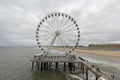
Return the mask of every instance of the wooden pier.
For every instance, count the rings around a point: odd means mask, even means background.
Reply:
[[[90,65],[90,63],[82,58],[80,57],[76,57],[75,55],[63,56],[48,56],[38,55],[40,56],[36,55],[38,56],[34,56],[33,60],[31,60],[32,64],[32,69],[36,68],[36,69],[41,71],[48,70],[52,67],[53,63],[54,65],[55,70],[58,70],[59,64],[62,64],[63,66],[63,71],[75,72],[76,69],[79,69],[81,73],[86,74],[86,80],[89,80],[88,71],[89,71],[94,74],[94,75],[96,79],[94,80],[100,80],[101,77],[105,79],[106,80],[114,80],[114,76],[112,75],[107,75],[103,73],[100,69],[93,65]]]

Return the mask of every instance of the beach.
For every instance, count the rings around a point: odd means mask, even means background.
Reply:
[[[85,49],[87,50],[83,49],[75,49],[75,52],[80,53],[88,54],[101,56],[106,57],[116,58],[120,58],[120,51],[115,51],[101,50],[91,50]]]

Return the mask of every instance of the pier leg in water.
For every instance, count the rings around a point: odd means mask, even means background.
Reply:
[[[57,71],[58,68],[58,62],[55,63],[56,69]]]
[[[84,74],[84,66],[81,62],[81,70]]]
[[[88,80],[88,69],[86,67],[86,80]]]
[[[98,76],[96,76],[96,80],[98,80]]]
[[[80,68],[81,70],[82,72],[82,62]]]
[[[64,71],[66,71],[66,62],[64,62]]]
[[[51,62],[48,63],[49,69],[51,68]]]
[[[48,71],[48,62],[46,62],[46,67]]]
[[[78,69],[80,67],[80,63],[78,63]]]
[[[44,70],[46,70],[47,62],[44,62]]]
[[[75,71],[75,63],[71,63],[73,64],[73,71]]]
[[[43,69],[43,62],[41,62],[41,72]]]
[[[69,62],[69,71],[72,71],[72,67],[73,67],[71,62],[70,64]]]
[[[39,70],[39,65],[40,65],[38,61],[37,61],[36,65],[37,63],[37,70]]]
[[[32,61],[32,71],[34,68],[34,61]]]
[[[83,66],[83,74],[85,72],[84,65]]]

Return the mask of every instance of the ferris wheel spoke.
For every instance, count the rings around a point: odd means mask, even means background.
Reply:
[[[46,21],[52,29],[53,31],[54,28],[52,24],[48,21]]]
[[[69,19],[64,23],[63,27],[64,29],[65,25],[67,25],[69,21]]]
[[[72,40],[61,35],[63,37],[62,39],[63,39],[64,43],[67,40],[68,43],[69,44],[69,42],[73,44],[76,44],[74,43],[75,41]],[[68,41],[70,41],[68,42]],[[72,47],[72,48],[74,48]]]
[[[52,30],[45,27],[43,28],[42,28],[39,30],[46,32],[52,32]]]
[[[64,32],[73,31],[77,31],[77,29],[68,29],[63,31],[66,31]]]
[[[54,22],[55,22],[55,19],[52,20],[51,22],[48,22],[50,23],[53,24],[51,25],[52,26],[52,28],[55,28],[55,25]],[[53,26],[52,25],[53,25]]]
[[[67,40],[71,42],[72,43],[76,42],[74,41],[76,40],[72,40],[68,38],[64,38]]]
[[[42,30],[42,29],[39,31],[47,32],[51,33],[51,32],[47,30]]]
[[[63,35],[62,36],[66,39],[68,39],[72,41],[73,43],[75,40],[70,39],[68,35],[67,36]],[[76,37],[77,37],[77,36],[76,35]]]
[[[42,24],[42,26],[46,27],[46,29],[51,30],[53,30],[51,28],[47,26]]]
[[[65,36],[77,37],[76,35],[70,34],[64,34],[64,36],[67,35]]]
[[[63,28],[64,29],[71,27],[73,25],[75,25],[73,23]]]
[[[58,21],[59,23],[58,19],[58,15],[57,18],[57,29],[58,27]]]
[[[59,38],[62,44],[65,51],[65,53],[66,51],[67,53],[66,48],[60,35]]]
[[[61,28],[62,23],[64,19],[63,17],[60,22],[59,28],[60,26]]]
[[[49,36],[48,38],[40,42],[41,43],[47,42],[49,40],[51,40],[49,39],[53,36]]]
[[[50,34],[43,34],[39,35],[39,37],[45,37],[49,35]]]
[[[59,48],[58,45],[58,38],[56,38],[56,47]]]
[[[76,30],[71,31],[73,30],[69,31],[61,31],[64,33],[69,33],[74,34],[78,34],[78,31]]]

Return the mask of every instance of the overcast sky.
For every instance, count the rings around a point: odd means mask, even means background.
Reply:
[[[36,45],[35,36],[35,31],[38,24],[41,19],[46,15],[53,12],[61,12],[66,13],[71,16],[75,18],[75,19],[79,25],[80,30],[81,34],[81,38],[80,45],[86,45],[92,43],[120,43],[120,0],[0,0],[0,46],[4,46],[11,45],[11,46],[16,45]]]

